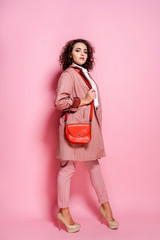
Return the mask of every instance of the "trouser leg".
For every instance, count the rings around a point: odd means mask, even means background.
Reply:
[[[59,208],[64,208],[69,207],[70,188],[71,179],[73,174],[74,174],[76,165],[74,161],[70,161],[62,160],[60,162],[60,167],[57,178],[57,199]]]
[[[97,195],[99,203],[101,204],[109,201],[109,199],[105,184],[102,174],[100,166],[98,159],[95,160],[87,161],[84,162],[87,167],[87,168],[89,172],[92,185]]]

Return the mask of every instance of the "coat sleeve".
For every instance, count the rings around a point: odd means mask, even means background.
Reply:
[[[56,93],[54,101],[54,105],[56,108],[57,109],[61,111],[68,111],[69,109],[74,112],[76,112],[78,109],[80,103],[80,99],[77,95],[77,97],[73,97],[74,79],[72,75],[69,72],[65,71],[63,71],[59,79],[56,91]]]

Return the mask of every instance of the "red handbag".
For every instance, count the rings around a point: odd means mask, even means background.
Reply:
[[[67,124],[67,111],[65,114],[65,134],[66,138],[70,143],[77,144],[86,144],[90,142],[91,140],[91,128],[92,124],[93,108],[93,102],[92,100],[91,105],[90,114],[89,123],[81,123]],[[90,89],[92,88],[90,84],[87,81],[77,70],[73,68],[83,79],[87,85],[88,85]],[[70,110],[69,111],[70,113]]]

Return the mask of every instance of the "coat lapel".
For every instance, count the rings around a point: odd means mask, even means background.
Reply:
[[[86,77],[81,68],[73,64],[72,64],[68,67],[72,67],[78,70],[81,75],[87,80],[85,81],[89,81],[87,82],[92,86],[88,78]],[[101,125],[100,122],[99,116],[97,111],[99,110],[99,106],[95,111],[95,109],[94,107],[95,113],[95,114],[97,118],[99,125]],[[97,87],[98,94],[99,96],[99,90],[97,84],[95,83]],[[95,82],[89,73],[88,73],[92,80]],[[99,104],[100,106],[100,101]]]
[[[73,64],[72,64],[68,67],[72,67],[78,70],[79,72],[92,87],[90,80],[89,82],[89,80],[83,72],[83,70],[79,67]],[[91,78],[90,74],[89,75]],[[93,80],[93,79],[92,78],[92,80]]]

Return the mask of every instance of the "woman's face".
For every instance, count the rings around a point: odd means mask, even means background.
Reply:
[[[87,47],[84,43],[80,42],[78,42],[74,44],[73,49],[71,53],[72,58],[74,63],[78,64],[79,65],[83,65],[86,61],[88,56],[88,52]]]

